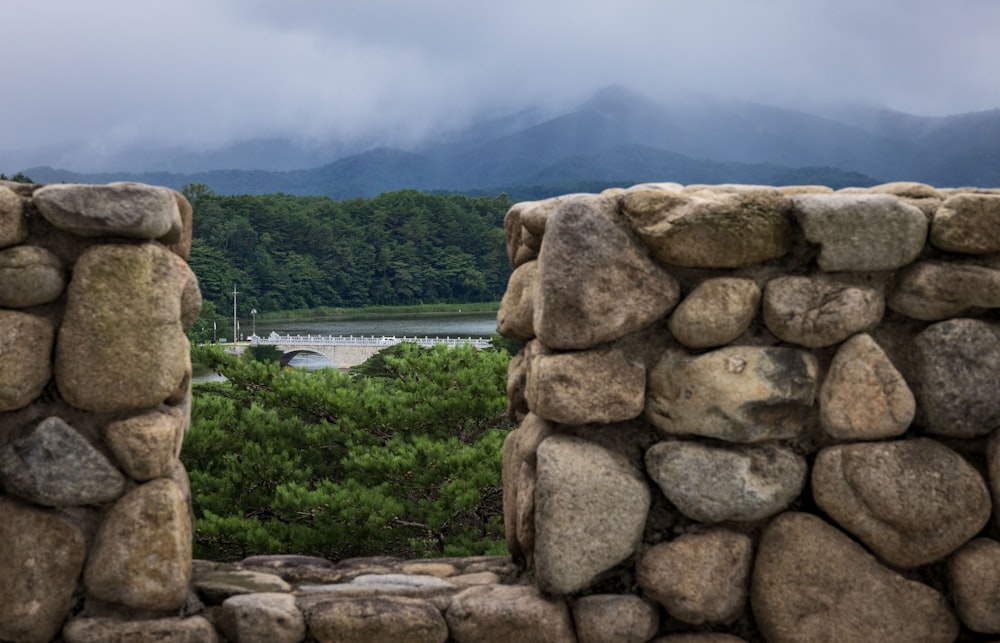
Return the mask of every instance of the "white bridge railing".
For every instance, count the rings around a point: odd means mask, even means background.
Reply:
[[[480,338],[418,337],[372,336],[342,336],[282,335],[272,333],[266,337],[251,336],[250,345],[296,346],[300,345],[315,346],[348,346],[385,347],[404,342],[410,342],[427,347],[444,344],[452,348],[468,344],[478,349],[488,348],[490,344],[488,339]]]

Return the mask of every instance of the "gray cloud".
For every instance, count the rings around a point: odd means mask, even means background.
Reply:
[[[691,91],[793,106],[840,102],[876,104],[928,115],[1000,108],[1000,84],[994,80],[1000,61],[1000,4],[992,0],[705,0],[698,2],[635,0],[469,2],[465,0],[368,0],[361,2],[314,0],[38,0],[5,6],[0,56],[5,62],[0,113],[0,151],[77,141],[96,158],[135,141],[165,141],[208,147],[251,136],[294,135],[307,139],[346,138],[374,135],[388,141],[406,141],[430,129],[459,125],[483,110],[500,111],[535,102],[566,103],[608,84],[626,85],[661,101]]]

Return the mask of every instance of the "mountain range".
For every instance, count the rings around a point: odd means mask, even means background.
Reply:
[[[285,139],[246,140],[206,154],[180,150],[149,150],[145,156],[174,171],[127,171],[86,174],[40,166],[22,170],[37,182],[101,182],[135,180],[177,188],[199,182],[222,194],[280,193],[327,196],[337,199],[365,197],[400,189],[486,194],[504,192],[518,199],[651,181],[698,183],[826,184],[835,187],[872,185],[881,182],[907,180],[942,186],[1000,186],[1000,109],[940,117],[923,117],[871,107],[839,107],[809,112],[768,105],[700,96],[679,98],[669,103],[656,102],[622,87],[603,89],[576,107],[554,115],[533,108],[426,139],[405,149],[375,146],[360,151],[341,144],[306,147]],[[325,164],[320,161],[325,153],[333,157]]]

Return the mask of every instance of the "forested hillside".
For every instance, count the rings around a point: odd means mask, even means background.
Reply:
[[[232,306],[233,285],[239,290],[239,315],[247,315],[252,307],[264,312],[309,308],[498,301],[502,296],[510,271],[504,245],[503,218],[511,203],[507,196],[479,197],[428,194],[410,190],[382,194],[375,198],[335,201],[326,197],[306,197],[283,194],[228,196],[216,194],[203,185],[189,185],[183,191],[194,207],[194,237],[190,264],[198,277],[206,302],[221,312]]]

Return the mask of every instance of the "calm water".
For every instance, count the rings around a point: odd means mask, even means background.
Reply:
[[[377,319],[342,321],[318,321],[308,320],[285,322],[256,322],[257,336],[266,337],[273,331],[281,335],[343,336],[446,337],[489,337],[496,332],[496,313],[478,313],[461,315],[427,315],[410,318],[393,317]],[[303,354],[292,358],[290,365],[310,370],[336,366],[325,357],[317,354]],[[194,382],[218,380],[222,378],[211,371],[195,370]],[[252,331],[252,320],[241,320],[241,328],[248,336]]]

